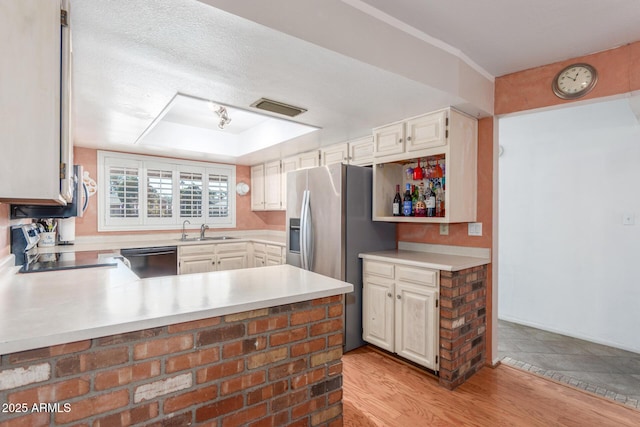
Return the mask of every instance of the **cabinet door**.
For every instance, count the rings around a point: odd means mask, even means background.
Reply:
[[[282,265],[282,257],[280,257],[268,256],[266,259],[266,264],[267,266]]]
[[[394,284],[392,280],[369,276],[365,276],[363,288],[363,339],[368,342],[386,350],[394,352]]]
[[[344,143],[342,144],[337,144],[333,145],[321,150],[322,166],[329,165],[329,164],[342,163],[348,164],[349,160],[348,158],[349,152],[348,143]]]
[[[251,168],[251,211],[259,211],[264,210],[265,193],[264,178],[264,165],[256,165]]]
[[[61,101],[63,109],[68,109],[69,74],[68,63],[69,27],[61,27],[61,5],[67,5],[59,1],[22,0],[1,2],[2,24],[0,28],[0,39],[4,40],[0,45],[0,74],[2,82],[0,133],[3,137],[0,167],[5,177],[0,182],[0,200],[33,203],[37,201],[52,205],[66,203],[61,195],[61,184],[67,194],[69,188],[61,178],[61,162],[68,163],[72,155],[71,141],[68,132],[68,110],[61,110]],[[73,164],[66,164],[65,179],[69,179]],[[23,167],[31,159],[37,159],[31,167]],[[61,132],[64,139],[61,144]]]
[[[395,352],[401,356],[433,370],[438,370],[435,360],[437,348],[438,321],[436,305],[437,291],[422,286],[402,282],[396,283],[395,292],[396,296],[395,305]]]
[[[286,210],[286,204],[287,196],[286,198],[287,190],[287,173],[299,169],[299,164],[300,164],[298,156],[294,156],[282,160],[281,169],[281,202],[282,210]]]
[[[306,168],[310,168],[319,166],[319,151],[315,150],[310,152],[299,154],[299,163],[300,161],[299,168],[301,169]]]
[[[217,264],[217,271],[240,269],[247,268],[247,256],[246,252],[244,253],[227,253],[218,255]]]
[[[264,210],[281,210],[281,181],[280,161],[278,160],[272,162],[266,163],[264,167],[264,174],[265,178],[264,185],[264,190],[265,194],[264,199]]]
[[[404,152],[404,123],[398,123],[375,129],[373,137],[374,139],[374,157],[380,157],[395,154],[399,154]]]
[[[215,262],[213,257],[207,257],[205,258],[184,258],[180,260],[179,265],[179,274],[183,274],[200,273],[210,272],[215,270]]]
[[[408,152],[422,150],[434,147],[446,145],[447,141],[446,136],[446,111],[441,111],[412,119],[407,121],[406,150]]]
[[[262,267],[266,265],[266,255],[263,253],[255,253],[252,255],[251,266],[254,267]]]
[[[367,137],[352,141],[349,142],[349,163],[353,165],[364,166],[370,166],[373,162],[373,151],[374,145],[372,136],[367,136]]]

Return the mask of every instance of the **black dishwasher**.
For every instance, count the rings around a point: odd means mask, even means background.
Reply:
[[[143,248],[123,249],[120,251],[122,256],[130,261],[131,268],[136,275],[141,278],[168,276],[177,274],[177,246],[164,246],[162,247],[153,247]]]

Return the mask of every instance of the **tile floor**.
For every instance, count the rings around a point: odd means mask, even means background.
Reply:
[[[499,320],[498,325],[498,351],[503,363],[518,367],[620,402],[640,409],[640,354],[589,342],[513,323]]]

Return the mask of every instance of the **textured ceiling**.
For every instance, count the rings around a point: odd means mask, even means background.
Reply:
[[[453,104],[470,113],[490,114],[492,77],[640,40],[640,0],[574,0],[552,1],[492,0],[487,2],[394,0],[243,0],[78,0],[72,2],[74,65],[75,135],[76,145],[119,150],[154,153],[133,143],[177,92],[247,109],[261,96],[309,109],[295,120],[321,128],[318,133],[254,154],[230,159],[208,155],[201,158],[250,164],[366,135],[372,127]],[[193,159],[193,153],[180,150],[180,140],[170,154]],[[461,89],[465,76],[471,76],[481,83]],[[474,98],[489,104],[474,106]],[[472,93],[473,87],[482,87],[479,93]]]

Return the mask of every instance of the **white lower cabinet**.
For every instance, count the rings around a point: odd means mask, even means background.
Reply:
[[[363,339],[368,342],[386,350],[393,352],[395,348],[394,340],[395,285],[393,280],[386,279],[373,276],[368,276],[364,282],[363,297]]]
[[[246,242],[237,242],[233,243],[205,244],[179,246],[179,269],[178,274],[186,274],[238,269],[248,268],[248,254]]]
[[[251,267],[259,267],[277,265],[283,264],[283,257],[282,253],[283,249],[281,246],[255,242],[257,243],[253,243],[253,251],[250,264]]]
[[[363,260],[363,340],[433,370],[438,371],[438,360],[439,310],[438,305],[439,271],[425,268],[368,260]]]

